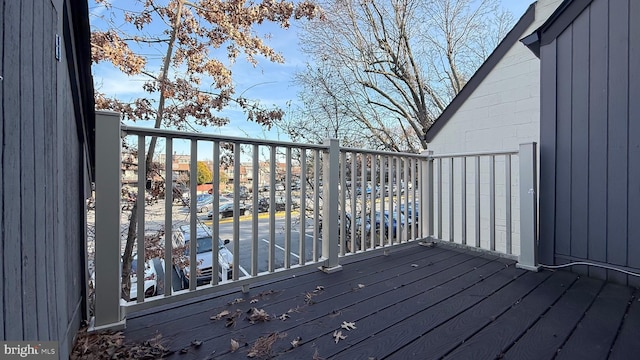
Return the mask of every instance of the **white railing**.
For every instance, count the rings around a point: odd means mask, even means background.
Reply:
[[[496,157],[504,157],[508,163],[504,183],[513,184],[510,175],[511,157],[518,153],[462,154],[435,156],[427,152],[420,154],[396,153],[347,148],[341,148],[337,140],[328,140],[322,145],[292,143],[133,127],[121,127],[118,114],[101,112],[97,117],[95,270],[96,276],[95,329],[122,326],[128,312],[165,304],[234,287],[241,287],[246,291],[253,283],[314,266],[328,273],[340,270],[340,258],[424,239],[455,243],[513,255],[512,237],[511,200],[507,204],[508,233],[504,250],[496,246],[495,193],[496,186],[494,165],[487,167],[489,189],[495,189],[485,195],[481,190],[482,174],[481,158],[490,158],[489,164],[494,164]],[[138,286],[135,302],[121,300],[120,261],[126,233],[126,221],[121,221],[121,136],[139,150],[134,163],[138,170],[137,194],[144,194],[150,174],[144,158],[152,137],[157,140],[157,153],[163,155],[163,160],[152,165],[166,179],[172,179],[174,152],[189,153],[188,203],[183,207],[173,201],[173,180],[167,180],[165,196],[158,205],[146,205],[145,196],[136,196],[136,253],[149,255],[145,238],[151,231],[163,231],[163,278],[157,280],[163,294],[145,298],[145,286]],[[529,257],[521,265],[530,269],[535,265],[535,143],[520,148],[520,185],[526,187],[527,201],[520,199],[520,253]],[[197,253],[197,241],[189,241],[186,266],[174,266],[176,242],[174,234],[179,231],[193,240],[200,231],[209,231],[212,239],[229,238],[231,243],[223,247],[212,246],[210,254],[210,277],[201,282],[196,274],[204,274],[202,260]],[[198,161],[210,160],[213,170],[211,220],[198,213],[197,190]],[[221,169],[223,165],[232,167],[232,217],[221,220]],[[488,196],[489,205],[488,241],[480,230],[484,215],[480,200]],[[145,284],[145,266],[138,266],[135,277],[137,284]],[[251,194],[250,199],[240,202],[242,186],[246,186]],[[228,278],[223,257],[220,252],[227,253],[231,258]],[[468,226],[475,226],[475,236],[468,236]],[[467,173],[467,163],[474,162],[475,170]],[[253,210],[249,215],[242,215],[245,205]],[[264,200],[268,205],[267,213],[260,213]],[[471,203],[475,203],[475,212],[466,210]],[[457,173],[451,164],[460,163]],[[456,197],[455,184],[461,192]],[[189,281],[185,274],[195,274]]]

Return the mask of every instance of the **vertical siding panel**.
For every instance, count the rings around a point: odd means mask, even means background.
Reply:
[[[47,166],[46,211],[46,240],[47,258],[46,266],[47,274],[49,331],[53,340],[59,340],[57,327],[58,309],[56,302],[58,290],[56,286],[55,239],[58,239],[57,214],[58,193],[57,184],[57,149],[58,145],[57,124],[58,120],[57,99],[57,72],[58,64],[53,56],[45,56],[45,62],[50,77],[45,93],[46,98],[45,102],[46,106],[45,110],[47,142]],[[45,28],[51,32],[45,41],[45,54],[53,54],[55,50],[54,46],[55,34],[57,27],[57,13],[52,4],[46,3],[47,9],[45,16]]]
[[[4,151],[2,161],[3,169],[11,169],[3,172],[4,187],[13,191],[12,196],[5,196],[2,203],[3,213],[4,237],[3,260],[4,271],[3,286],[3,295],[5,334],[5,340],[18,340],[23,338],[22,305],[22,274],[20,265],[22,254],[20,240],[20,213],[15,209],[19,207],[20,191],[20,172],[15,169],[20,169],[20,94],[16,90],[20,85],[20,2],[14,1],[9,1],[4,3],[4,33],[12,35],[4,37],[3,84],[7,89],[15,89],[4,93],[3,102],[5,109],[3,129],[3,137]]]
[[[629,206],[629,239],[627,259],[628,265],[629,266],[640,270],[640,220],[640,177],[640,83],[640,70],[637,65],[640,64],[640,20],[640,2],[636,1],[630,1],[629,19],[635,19],[635,21],[630,21],[629,42],[629,64],[635,64],[636,66],[629,66],[629,79],[635,79],[629,83],[629,99],[633,99],[629,104]]]
[[[539,252],[541,264],[554,264],[555,232],[555,176],[556,160],[555,156],[556,150],[556,62],[557,42],[553,40],[551,44],[541,47],[541,107],[540,130],[540,193],[539,197],[540,211],[540,229]]]
[[[4,319],[4,302],[8,295],[4,293],[4,287],[0,285],[0,296],[2,296],[0,303],[0,329],[0,339],[5,339],[5,333],[4,328],[6,323]],[[4,187],[3,170],[0,174],[0,229],[3,229],[3,219]],[[4,24],[6,23],[4,13],[4,1],[0,1],[0,40],[3,45],[4,43]],[[1,101],[0,104],[0,141],[2,141],[4,132],[4,127],[5,111]],[[4,73],[4,69],[3,46],[0,46],[0,74]],[[3,245],[5,242],[3,231],[0,231],[0,250],[4,251]],[[0,167],[4,169],[2,161],[3,157],[3,146],[0,144]],[[0,81],[0,99],[3,99],[4,81]],[[0,265],[0,279],[5,279],[4,274],[4,265]]]
[[[589,104],[589,196],[589,216],[591,220],[588,224],[588,258],[597,261],[606,262],[607,213],[607,142],[608,138],[607,123],[608,73],[608,12],[607,1],[596,1],[591,4],[590,11],[590,35]],[[590,267],[590,275],[605,278],[607,273],[602,269]]]
[[[45,53],[45,43],[49,38],[44,36],[50,32],[44,30],[44,3],[37,0],[34,4],[34,45],[37,49],[34,53],[33,79],[34,83],[34,97],[33,101],[35,125],[34,130],[34,138],[36,159],[35,168],[35,189],[36,209],[34,217],[36,233],[36,262],[38,269],[44,269],[47,254],[46,250],[45,219],[44,201],[45,193],[43,181],[46,179],[45,168],[47,162],[45,156],[45,123],[46,119],[44,110],[45,86],[49,75],[44,70],[44,57],[53,55]],[[36,309],[38,328],[38,340],[50,339],[47,309],[47,290],[46,276],[40,271],[36,277]]]
[[[557,39],[557,108],[556,161],[560,165],[556,167],[556,230],[555,237],[557,255],[570,255],[571,251],[571,199],[572,195],[571,172],[571,151],[572,147],[571,128],[571,108],[572,100],[571,96],[572,64],[572,26],[569,26]]]
[[[608,138],[608,173],[607,262],[616,265],[626,265],[627,235],[627,158],[628,143],[627,139],[628,121],[628,41],[629,37],[628,18],[628,0],[610,0],[609,5],[609,57]],[[616,281],[626,281],[619,273],[610,272],[609,277]]]
[[[34,161],[34,124],[35,120],[33,108],[34,87],[33,60],[34,47],[33,30],[33,2],[23,0],[21,12],[21,27],[20,31],[21,47],[20,75],[22,80],[20,84],[21,110],[21,128],[20,132],[21,146],[19,154],[20,158],[20,182],[21,196],[20,200],[22,256],[22,288],[24,339],[29,340],[37,340],[36,315],[34,309],[36,309],[35,288],[36,269],[37,265],[35,261],[35,225],[34,218],[35,214],[34,173],[35,166]]]
[[[572,186],[571,207],[571,256],[587,259],[588,254],[587,232],[588,216],[588,174],[589,164],[588,155],[589,133],[589,49],[589,10],[587,9],[579,16],[573,24],[572,86],[571,159],[571,182]]]

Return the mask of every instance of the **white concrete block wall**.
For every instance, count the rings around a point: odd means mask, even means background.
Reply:
[[[517,42],[511,48],[428,145],[435,155],[454,153],[466,153],[486,151],[517,151],[520,144],[539,141],[540,93],[540,67],[539,60],[523,43]],[[506,245],[504,157],[497,157],[495,166],[496,176],[496,249],[503,252]],[[511,173],[511,201],[513,254],[519,255],[519,164],[517,156],[512,156]],[[481,247],[489,249],[489,185],[488,158],[482,158],[480,176],[481,182]],[[467,242],[473,244],[475,235],[475,175],[473,162],[469,161],[467,168]],[[461,243],[461,200],[462,188],[459,184],[461,167],[459,158],[454,166],[454,241]],[[520,35],[521,39],[536,30],[553,12],[562,0],[539,0],[536,5],[534,22]],[[443,166],[443,190],[442,233],[445,240],[450,239],[449,228],[449,198],[448,161]]]

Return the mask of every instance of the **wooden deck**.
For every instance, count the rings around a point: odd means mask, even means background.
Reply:
[[[563,271],[529,272],[515,268],[512,261],[471,252],[438,247],[430,248],[415,244],[398,250],[386,256],[350,257],[340,272],[330,274],[314,271],[256,286],[248,293],[235,292],[129,315],[125,337],[127,341],[142,341],[161,335],[165,345],[175,352],[168,357],[175,359],[246,359],[258,339],[271,340],[270,357],[282,359],[433,359],[437,358],[474,359],[510,358],[515,359],[630,359],[640,357],[640,291]],[[250,323],[250,308],[262,309],[271,316],[271,321]],[[255,358],[266,358],[267,346],[262,346]],[[342,322],[355,323],[355,330],[341,329]],[[345,338],[336,342],[333,334],[339,330]],[[210,319],[225,311],[230,313],[219,320]],[[232,339],[241,347],[231,353]],[[193,340],[203,342],[200,346],[192,345]],[[291,344],[298,339],[297,347]]]

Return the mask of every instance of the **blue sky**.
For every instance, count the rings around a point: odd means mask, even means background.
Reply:
[[[276,105],[289,113],[290,106],[296,102],[298,89],[293,82],[293,76],[297,71],[303,71],[306,57],[298,51],[298,38],[295,22],[288,31],[273,25],[264,26],[258,30],[270,33],[272,37],[266,42],[285,57],[284,64],[271,63],[261,58],[255,68],[246,62],[241,55],[232,68],[233,78],[236,85],[236,93],[250,99],[259,100],[266,106]],[[95,88],[109,96],[116,96],[123,100],[133,99],[141,95],[141,88],[144,76],[129,78],[108,64],[97,64],[93,69]],[[245,120],[245,115],[241,112],[230,108],[224,111],[225,115],[231,119],[231,123],[227,126],[218,128],[214,127],[202,128],[202,132],[235,136],[247,136],[277,140],[287,140],[286,136],[278,133],[277,128],[268,131],[256,124]],[[534,0],[502,0],[503,6],[511,11],[517,20]],[[96,6],[93,0],[89,0],[91,12],[99,14],[104,11]],[[135,126],[152,126],[152,122],[137,122]],[[129,2],[127,0],[111,0],[118,5]],[[94,15],[90,21],[97,21]]]

